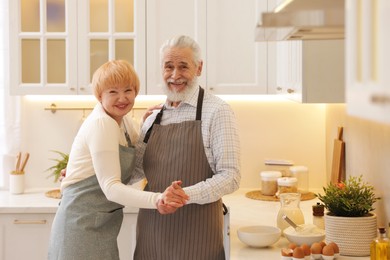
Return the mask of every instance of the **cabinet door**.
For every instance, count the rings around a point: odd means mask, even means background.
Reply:
[[[390,123],[390,79],[389,70],[390,62],[389,55],[390,37],[388,33],[388,29],[390,25],[390,3],[386,0],[362,0],[358,1],[350,0],[346,2],[347,20],[346,18],[347,73],[347,108],[348,114],[359,117],[385,123]]]
[[[277,55],[276,53],[277,61],[277,69],[276,92],[277,94],[281,94],[295,101],[300,102],[302,101],[302,41],[284,41],[277,43]]]
[[[48,249],[48,245],[52,222],[54,218],[54,214],[1,214],[0,222],[0,226],[2,230],[1,234],[2,238],[0,248],[1,249],[0,254],[2,260],[39,259],[47,259]]]
[[[277,88],[278,94],[282,94],[294,101],[306,103],[344,103],[345,84],[344,79],[344,40],[315,40],[299,41],[292,41],[278,42],[277,51]]]
[[[67,60],[68,57],[77,57],[77,27],[73,23],[77,22],[76,5],[77,1],[53,1],[33,0],[29,1],[25,0],[9,0],[10,34],[10,78],[11,94],[71,94],[77,92],[69,86],[77,86],[77,68],[71,58]]]
[[[78,12],[78,58],[77,62],[78,72],[78,83],[80,87],[86,86],[89,88],[93,73],[100,65],[110,60],[117,59],[124,59],[131,63],[134,67],[140,79],[141,87],[140,94],[145,94],[145,14],[145,0],[90,0],[88,1],[77,1],[78,5],[77,14]]]
[[[156,0],[148,0],[146,3],[147,20],[146,18],[147,30],[147,40],[146,44],[147,60],[147,67],[146,94],[163,94],[161,85],[162,83],[160,55],[159,50],[162,44],[171,37],[178,35],[188,35],[198,42],[202,51],[203,60],[205,60],[206,54],[206,0],[166,0],[162,1]],[[204,64],[202,75],[199,79],[199,84],[205,87],[207,64]]]
[[[259,0],[248,0],[244,1],[236,0],[216,0],[207,2],[207,87],[217,94],[267,94],[269,86],[275,84],[271,76],[269,78],[269,72],[268,62],[272,55],[268,50],[275,43],[259,42],[255,42],[255,27],[260,17],[261,13],[266,12],[268,8],[267,1]]]
[[[142,87],[145,81],[145,22],[145,0],[91,0],[87,1],[67,0],[9,0],[10,18],[10,78],[11,94],[91,94],[90,84],[92,75],[96,68],[106,61],[113,59],[125,59],[132,63],[139,74]]]
[[[136,235],[137,213],[125,213],[122,225],[120,232],[118,236],[118,245],[119,249],[120,259],[127,260],[133,259],[133,256],[136,244]]]

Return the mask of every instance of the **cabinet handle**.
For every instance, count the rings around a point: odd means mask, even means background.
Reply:
[[[372,95],[371,98],[371,103],[380,105],[383,104],[389,104],[390,102],[390,96],[382,95]]]
[[[283,90],[283,88],[282,87],[278,87],[275,89],[279,92]]]
[[[21,220],[15,219],[13,223],[16,224],[46,224],[47,222],[47,220]]]
[[[287,89],[287,93],[291,93],[289,94],[294,93],[294,89]]]

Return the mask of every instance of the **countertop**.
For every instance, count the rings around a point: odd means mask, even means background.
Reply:
[[[280,254],[280,250],[288,245],[288,241],[283,237],[276,243],[270,247],[264,248],[252,248],[247,246],[240,241],[237,236],[237,229],[242,226],[257,225],[269,225],[276,226],[276,217],[280,207],[280,203],[278,202],[256,200],[245,197],[245,193],[252,190],[248,189],[241,189],[231,194],[227,195],[223,197],[223,201],[230,210],[230,227],[231,245],[230,250],[231,260],[254,259],[268,259],[272,260],[281,259]],[[6,191],[0,191],[0,213],[55,213],[60,200],[46,197],[44,190],[33,190],[17,195],[13,195]],[[301,202],[300,207],[304,214],[305,219],[305,223],[312,223],[312,205],[314,205],[319,201],[316,199]],[[369,260],[369,257],[352,257],[340,256],[337,260]],[[138,208],[125,207],[124,213],[138,213]]]

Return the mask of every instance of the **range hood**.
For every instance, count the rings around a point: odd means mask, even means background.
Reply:
[[[285,0],[272,12],[262,13],[261,18],[256,28],[256,41],[269,41],[292,40],[313,40],[336,39],[344,39],[344,8],[344,0]]]

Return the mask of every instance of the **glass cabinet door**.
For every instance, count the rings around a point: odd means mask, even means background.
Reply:
[[[15,1],[10,1],[10,65],[10,79],[12,92],[19,93],[54,94],[68,92],[70,86],[73,79],[68,70],[67,53],[71,42],[75,40],[72,36],[72,29],[66,23],[66,15],[71,6],[66,0],[19,0]]]
[[[139,74],[142,84],[144,80],[143,74],[145,53],[144,49],[145,37],[144,23],[145,15],[143,1],[127,0],[10,0],[10,68],[11,94],[91,94],[90,88],[92,75],[99,66],[109,60],[116,59],[124,59],[133,64]],[[135,24],[142,25],[136,31]]]

